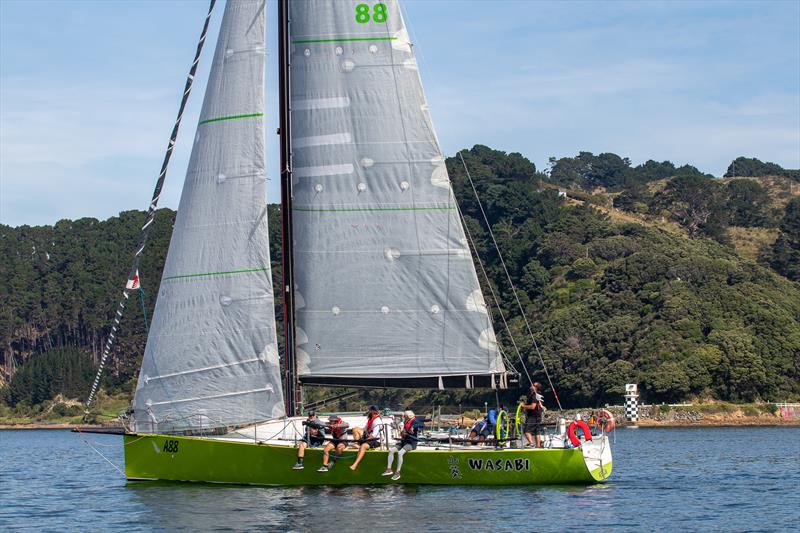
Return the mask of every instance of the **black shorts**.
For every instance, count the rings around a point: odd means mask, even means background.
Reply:
[[[358,442],[359,446],[364,444],[368,444],[370,449],[378,448],[380,445],[380,441],[377,439],[369,439],[367,440],[361,440]]]
[[[535,435],[542,435],[544,432],[544,428],[542,420],[531,419],[527,419],[525,423],[524,428],[524,433],[529,433]]]
[[[343,439],[330,439],[329,443],[335,447],[341,445],[339,444],[347,446],[347,441]]]
[[[310,437],[306,436],[301,440],[304,442],[310,447],[319,447],[323,445],[326,440],[322,437],[318,437],[314,436]]]

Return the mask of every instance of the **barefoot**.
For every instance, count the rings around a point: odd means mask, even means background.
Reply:
[[[357,465],[352,465],[349,467],[351,471],[355,471],[357,467]]]

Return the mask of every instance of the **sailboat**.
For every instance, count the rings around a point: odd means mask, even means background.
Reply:
[[[264,79],[266,44],[265,0],[227,0],[220,31],[124,441],[125,471],[128,480],[165,480],[265,485],[330,485],[395,483],[500,485],[601,482],[610,476],[612,465],[609,436],[601,434],[572,446],[563,431],[546,436],[545,448],[524,448],[500,438],[495,446],[478,447],[445,439],[425,441],[406,457],[400,481],[381,475],[398,432],[387,425],[384,444],[367,452],[357,471],[342,466],[320,474],[321,449],[307,448],[305,470],[292,469],[303,432],[302,386],[431,388],[508,388],[514,380],[501,355],[422,87],[415,56],[397,0],[279,0],[280,115],[285,353],[283,371],[279,359],[267,226]],[[341,415],[354,426],[364,424],[364,416]],[[348,464],[356,453],[347,452],[338,462]]]

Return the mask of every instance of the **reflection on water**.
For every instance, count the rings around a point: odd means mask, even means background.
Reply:
[[[377,486],[281,488],[151,482],[127,483],[76,435],[57,431],[0,431],[0,530],[188,530],[350,531],[367,527],[373,531],[559,531],[589,528],[636,531],[667,528],[680,531],[783,531],[797,525],[800,506],[796,488],[800,470],[800,428],[728,428],[709,430],[619,430],[615,438],[613,480],[603,485],[551,487],[495,487]],[[118,465],[122,464],[121,440],[114,436],[92,436],[92,443]]]

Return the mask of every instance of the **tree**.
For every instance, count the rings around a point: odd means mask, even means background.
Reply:
[[[772,247],[769,263],[773,269],[782,275],[794,281],[800,280],[800,198],[794,198],[786,206],[784,215],[779,228],[781,232]]]
[[[724,216],[722,207],[726,199],[726,191],[720,184],[711,179],[693,175],[685,175],[677,177],[670,181],[661,197],[661,202],[669,212],[672,218],[685,227],[691,237],[696,238],[701,232],[718,239],[724,231]]]

